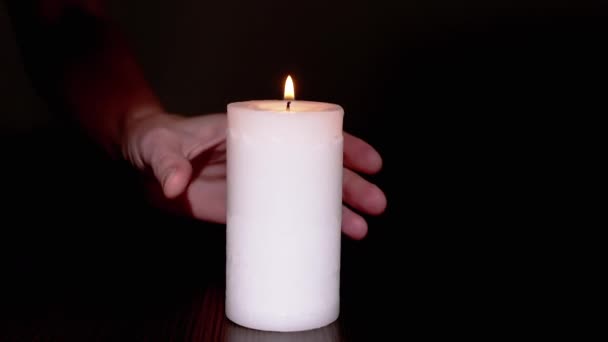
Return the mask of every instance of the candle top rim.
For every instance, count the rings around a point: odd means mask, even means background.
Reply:
[[[232,108],[236,108],[264,112],[283,112],[287,113],[292,112],[296,113],[317,112],[328,112],[343,111],[343,108],[339,105],[332,103],[316,101],[298,100],[272,100],[248,100],[230,103],[227,107]],[[290,110],[287,112],[287,103],[291,101]]]

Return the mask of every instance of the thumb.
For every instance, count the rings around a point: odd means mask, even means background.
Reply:
[[[189,161],[181,154],[178,151],[165,147],[156,150],[151,159],[150,163],[156,178],[162,187],[164,195],[168,198],[175,198],[184,192],[190,180],[192,172],[192,167]]]

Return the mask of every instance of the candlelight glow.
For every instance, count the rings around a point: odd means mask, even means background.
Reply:
[[[291,77],[292,76],[288,76],[285,83],[284,94],[284,99],[287,100],[294,100],[295,98],[295,94],[293,81]]]

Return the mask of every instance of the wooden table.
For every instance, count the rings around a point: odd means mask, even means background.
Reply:
[[[265,332],[241,327],[226,319],[224,312],[223,286],[210,285],[198,293],[193,293],[180,299],[175,296],[170,306],[166,299],[158,307],[153,304],[155,297],[150,297],[148,305],[143,305],[138,309],[131,308],[132,302],[122,306],[117,303],[84,302],[76,303],[74,298],[55,298],[50,306],[47,302],[44,312],[30,312],[27,318],[16,318],[3,320],[0,334],[2,341],[156,341],[337,341],[345,341],[341,331],[341,320],[323,328],[304,332],[286,333]]]
[[[176,223],[172,226],[169,222],[157,222],[160,226],[173,227],[173,234],[149,233],[145,236],[125,236],[126,242],[114,242],[118,232],[114,230],[105,238],[98,237],[95,244],[84,244],[83,240],[98,230],[92,226],[86,236],[72,231],[65,239],[50,234],[33,239],[27,236],[12,241],[18,246],[11,251],[13,257],[22,258],[12,263],[20,265],[20,269],[4,270],[0,296],[0,341],[303,341],[366,341],[376,333],[370,322],[382,316],[382,312],[370,308],[370,304],[383,298],[373,285],[382,282],[361,259],[369,257],[361,247],[364,243],[345,240],[343,246],[341,316],[335,323],[321,329],[295,333],[272,333],[243,328],[227,320],[224,311],[224,231],[219,227],[190,231]]]

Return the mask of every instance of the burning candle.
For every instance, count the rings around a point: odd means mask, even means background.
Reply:
[[[228,197],[227,206],[226,314],[235,324],[254,329],[272,331],[298,331],[314,329],[331,324],[339,317],[339,308],[343,151],[343,109],[337,104],[296,100],[292,80],[289,76],[285,85],[284,100],[268,100],[237,102],[228,105],[227,170]]]

